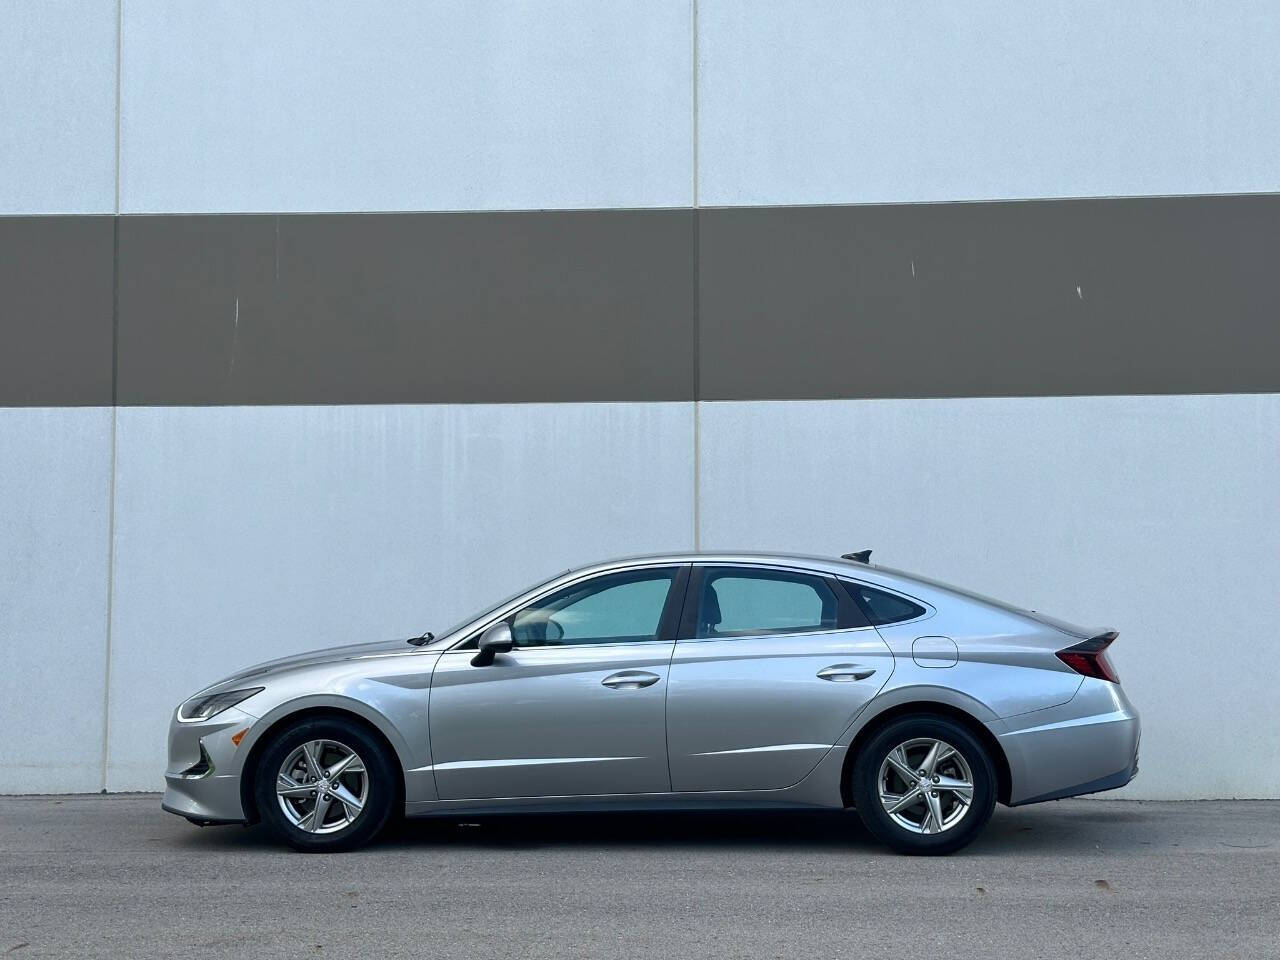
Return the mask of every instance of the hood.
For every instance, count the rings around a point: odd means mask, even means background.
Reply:
[[[306,652],[257,664],[235,673],[213,684],[211,688],[276,674],[291,669],[347,660],[390,654],[413,654],[419,649],[409,645],[405,639],[398,639],[339,646]]]

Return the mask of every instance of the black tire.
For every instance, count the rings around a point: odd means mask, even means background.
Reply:
[[[851,770],[851,790],[858,813],[869,832],[897,852],[914,855],[945,855],[960,849],[974,840],[990,819],[996,799],[997,777],[993,762],[981,742],[962,724],[941,715],[921,714],[895,719],[874,734],[861,748]],[[973,799],[954,824],[941,832],[924,834],[909,829],[892,818],[880,800],[879,779],[882,765],[895,748],[916,739],[932,739],[946,743],[958,753],[972,775]],[[958,805],[953,795],[943,791],[944,821]],[[904,809],[903,818],[912,819],[916,810],[923,821],[923,808]]]
[[[261,754],[255,773],[254,794],[260,818],[275,835],[298,850],[306,852],[337,852],[355,849],[369,842],[383,829],[400,799],[394,758],[379,738],[361,723],[335,716],[304,719],[286,728],[276,735]],[[363,764],[367,781],[367,792],[363,805],[347,825],[328,833],[315,833],[302,829],[286,816],[276,792],[277,775],[286,761],[301,745],[314,741],[327,741],[355,752]]]

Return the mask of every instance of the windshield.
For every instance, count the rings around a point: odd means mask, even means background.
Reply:
[[[485,617],[524,595],[538,591],[571,571],[568,569],[547,578],[535,585],[526,587],[462,619],[445,630],[435,634],[437,639],[447,637],[459,631],[471,623]]]

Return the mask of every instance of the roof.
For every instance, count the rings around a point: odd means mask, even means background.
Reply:
[[[762,564],[801,568],[841,574],[886,572],[891,580],[910,575],[882,570],[874,565],[852,561],[837,557],[770,551],[745,550],[741,551],[691,551],[632,555],[580,566],[567,572],[578,573],[620,567],[658,563],[687,563]]]

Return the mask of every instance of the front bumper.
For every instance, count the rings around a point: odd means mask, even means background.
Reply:
[[[1066,704],[1018,716],[1002,722],[1003,729],[993,729],[1008,759],[1011,777],[1010,805],[1020,805],[1121,788],[1136,775],[1141,728],[1139,716],[1118,685],[1087,677],[1074,698]]]
[[[241,800],[241,777],[245,756],[252,738],[244,739],[240,748],[231,740],[232,736],[255,725],[258,719],[234,706],[207,721],[181,724],[175,716],[171,719],[168,738],[168,762],[165,775],[166,787],[162,801],[162,809],[195,821],[210,823],[246,822],[247,818]]]

